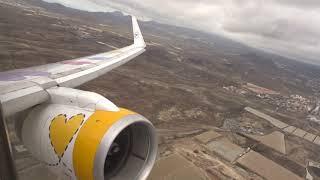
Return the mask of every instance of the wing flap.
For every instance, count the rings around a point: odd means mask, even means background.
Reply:
[[[48,100],[49,96],[47,92],[42,88],[36,85],[34,86],[33,86],[15,91],[0,95],[0,99],[4,116],[9,116],[14,114],[14,113],[22,111],[27,109],[31,107],[44,102]]]
[[[28,88],[36,85],[35,84],[35,83],[27,81],[25,81],[21,82],[9,83],[0,85],[0,95],[6,94],[8,93],[22,89]]]
[[[46,89],[57,86],[58,85],[56,81],[48,77],[40,77],[36,78],[29,80],[31,81],[44,89]]]

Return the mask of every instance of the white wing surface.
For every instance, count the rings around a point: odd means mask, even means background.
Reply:
[[[132,17],[133,34],[134,38],[134,44],[123,48],[108,52],[80,58],[34,67],[24,69],[20,69],[4,72],[0,72],[0,99],[2,106],[4,115],[8,116],[27,109],[33,106],[44,102],[48,100],[49,96],[46,90],[56,86],[73,88],[94,79],[119,66],[129,61],[144,52],[146,46],[136,18]]]

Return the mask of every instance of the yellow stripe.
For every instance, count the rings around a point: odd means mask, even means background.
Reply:
[[[121,109],[117,112],[97,111],[91,115],[81,128],[76,139],[73,151],[73,164],[76,176],[80,180],[93,180],[94,178],[93,171],[94,173],[94,160],[96,152],[101,141],[104,135],[107,131],[115,122],[124,117],[131,114],[135,114],[135,113],[125,109]]]

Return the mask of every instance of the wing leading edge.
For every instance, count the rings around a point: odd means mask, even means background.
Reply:
[[[19,69],[5,72],[0,72],[0,99],[4,115],[8,116],[27,109],[33,106],[44,102],[48,100],[49,96],[45,89],[47,89],[58,86],[65,87],[76,87],[98,77],[115,68],[129,61],[144,52],[146,45],[139,27],[136,17],[132,16],[132,23],[134,42],[132,45],[123,48],[108,52],[71,60],[63,61],[57,63],[23,69]]]

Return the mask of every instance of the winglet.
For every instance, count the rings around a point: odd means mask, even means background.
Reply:
[[[133,30],[134,42],[134,46],[137,47],[145,48],[146,46],[145,42],[140,29],[136,18],[135,16],[132,16],[132,24]]]

